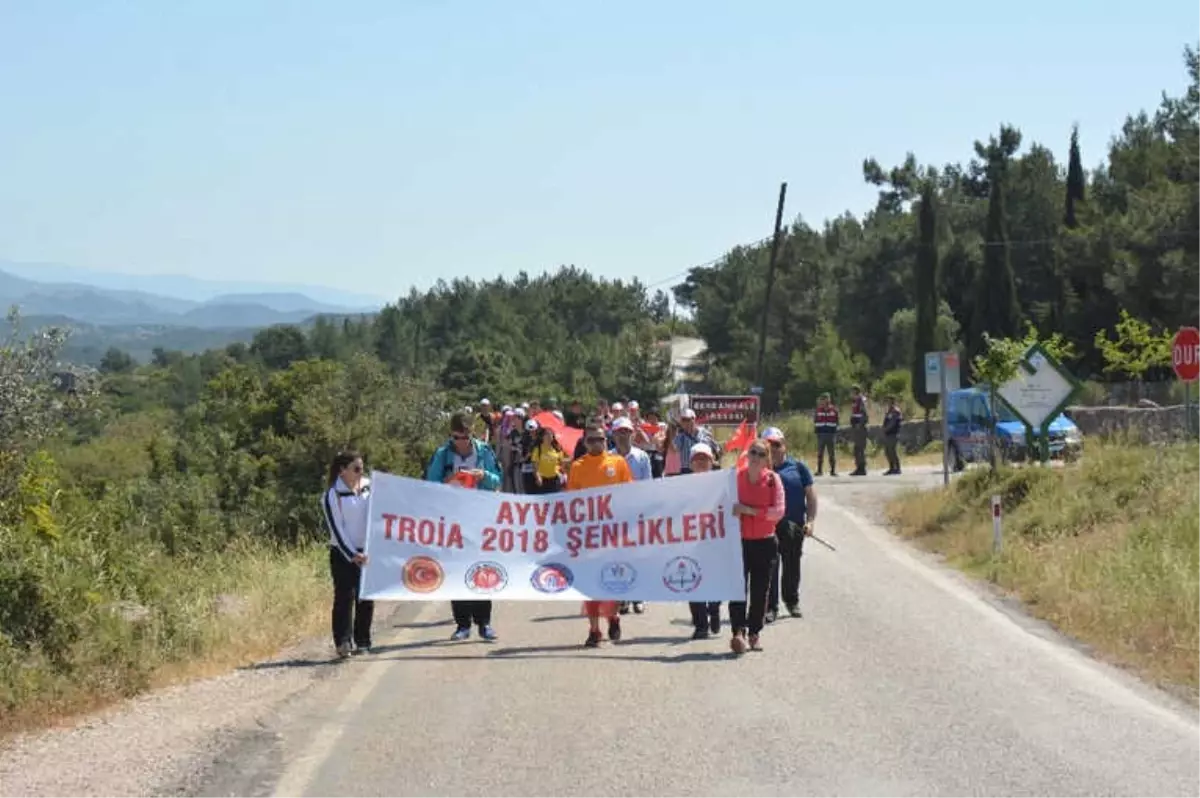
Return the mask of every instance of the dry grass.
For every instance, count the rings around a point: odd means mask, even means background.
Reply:
[[[16,652],[0,650],[0,736],[55,725],[156,687],[217,674],[260,659],[320,631],[328,622],[330,592],[326,549],[318,547],[292,552],[263,546],[247,546],[223,555],[209,555],[190,563],[174,563],[162,577],[169,587],[145,608],[150,612],[141,620],[127,620],[106,612],[82,634],[72,649],[68,668],[37,655],[11,656]]]
[[[1160,685],[1182,688],[1196,701],[1200,682],[1200,450],[1195,444],[1164,447],[1138,447],[1121,444],[1091,444],[1083,462],[1071,468],[974,469],[946,489],[905,494],[890,504],[889,514],[901,534],[973,574],[991,580],[1026,604],[1030,611],[1110,661],[1129,668]],[[990,496],[1003,496],[1004,525],[1002,553],[993,556]]]

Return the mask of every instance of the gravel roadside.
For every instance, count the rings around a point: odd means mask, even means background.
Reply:
[[[71,726],[17,735],[0,744],[0,796],[102,796],[184,794],[222,758],[224,752],[248,736],[263,733],[260,719],[295,695],[312,689],[338,674],[337,663],[332,660],[328,641],[323,637],[305,641],[264,662],[215,677],[154,691],[81,718]],[[411,606],[396,604],[376,616],[377,628],[390,627],[412,612]]]

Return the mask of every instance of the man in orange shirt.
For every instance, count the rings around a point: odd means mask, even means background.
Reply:
[[[607,435],[604,427],[592,424],[586,429],[584,439],[586,453],[572,463],[566,490],[572,491],[633,482],[633,478],[625,458],[607,451]],[[601,643],[600,619],[602,614],[608,618],[608,634],[611,641],[618,641],[621,636],[620,617],[618,611],[619,601],[584,601],[584,610],[589,620],[589,634],[584,646],[595,649]]]

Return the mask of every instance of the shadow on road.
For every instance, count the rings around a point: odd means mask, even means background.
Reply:
[[[583,619],[585,616],[578,612],[577,613],[549,616],[543,616],[531,618],[530,621],[536,623],[540,623],[556,621],[575,620]]]
[[[630,643],[606,644],[605,648],[588,652],[582,644],[555,646],[541,646],[490,651],[484,656],[465,652],[461,655],[441,654],[422,655],[418,654],[377,657],[391,661],[455,661],[474,660],[481,661],[551,660],[569,659],[588,660],[599,659],[666,664],[676,664],[692,662],[713,662],[726,661],[734,658],[732,652],[715,650],[697,651],[675,654],[640,655],[631,652],[625,653]]]
[[[450,626],[454,623],[453,619],[446,618],[441,620],[406,623],[394,623],[392,628],[401,629],[421,629],[443,627]]]
[[[260,662],[238,668],[239,671],[254,671],[274,669],[316,667],[336,664],[340,661],[335,657],[331,657],[324,659],[298,658],[283,660]]]
[[[580,642],[565,644],[498,648],[488,653],[492,657],[504,657],[577,650],[583,646]],[[677,645],[690,642],[688,638],[681,637],[648,636],[627,638],[619,642],[606,644],[618,648],[639,645],[664,644],[673,644]]]

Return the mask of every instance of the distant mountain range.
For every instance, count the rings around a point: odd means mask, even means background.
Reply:
[[[121,348],[143,362],[155,347],[195,352],[240,340],[248,341],[258,329],[276,324],[307,322],[319,315],[345,316],[375,313],[385,302],[371,296],[309,286],[217,282],[187,277],[122,275],[48,264],[25,264],[0,261],[0,311],[17,304],[28,327],[53,324],[73,329],[66,356],[73,361],[95,364],[110,345]],[[321,294],[323,301],[313,300],[305,291]],[[159,286],[165,293],[145,290],[147,286]]]
[[[181,299],[199,303],[234,295],[244,298],[247,294],[302,295],[311,304],[310,296],[321,296],[328,304],[350,308],[380,308],[386,303],[386,299],[365,293],[318,286],[244,281],[211,280],[183,275],[134,275],[86,269],[62,264],[14,262],[0,259],[0,270],[16,277],[43,283],[68,283],[118,291],[131,291],[153,294],[163,298]]]

